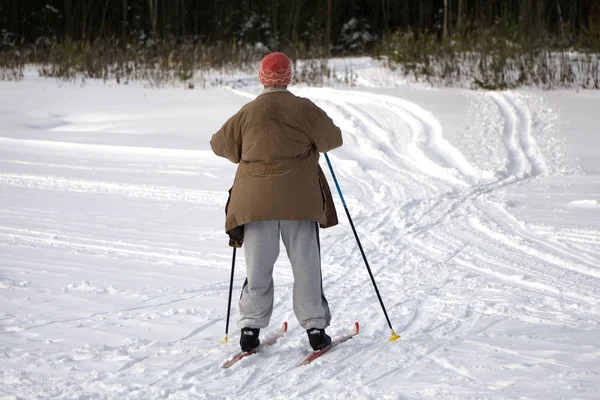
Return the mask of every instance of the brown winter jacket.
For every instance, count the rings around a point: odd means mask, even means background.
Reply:
[[[211,139],[211,146],[215,154],[239,164],[233,186],[230,190],[226,208],[226,220],[225,229],[230,238],[230,246],[241,247],[243,240],[243,225],[250,222],[270,220],[306,220],[317,221],[323,229],[338,224],[336,211],[326,178],[318,163],[320,152],[327,152],[342,145],[341,131],[326,114],[310,100],[296,96],[283,88],[267,88],[264,92],[229,119]]]

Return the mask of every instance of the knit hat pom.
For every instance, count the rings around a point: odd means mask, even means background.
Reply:
[[[258,75],[259,77],[259,81],[265,86],[273,86],[278,87],[287,86],[291,83],[292,73],[292,64],[290,59],[284,54],[279,52],[275,52],[264,57],[261,63]]]

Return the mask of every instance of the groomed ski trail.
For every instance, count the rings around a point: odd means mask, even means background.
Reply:
[[[495,155],[481,164],[445,135],[443,122],[424,103],[376,93],[328,89],[302,88],[293,91],[318,103],[343,130],[345,146],[329,154],[396,331],[403,336],[398,342],[387,343],[388,329],[339,201],[340,226],[322,233],[324,287],[333,313],[332,335],[341,334],[355,319],[361,321],[361,334],[305,369],[295,368],[295,362],[308,351],[306,336],[291,313],[292,277],[283,253],[276,267],[276,298],[271,327],[287,319],[291,326],[283,345],[232,370],[222,370],[218,364],[236,348],[236,334],[227,347],[207,338],[207,332],[222,331],[230,258],[215,247],[225,245],[221,224],[203,225],[220,212],[235,167],[215,158],[209,151],[140,146],[71,143],[63,135],[49,140],[1,138],[0,187],[6,197],[0,211],[0,249],[6,253],[2,271],[67,275],[73,284],[53,288],[17,278],[0,280],[0,287],[22,311],[35,301],[39,309],[18,314],[0,309],[0,337],[6,338],[4,383],[25,398],[76,398],[83,393],[111,399],[264,398],[504,398],[535,397],[544,388],[563,388],[576,378],[575,397],[594,399],[598,348],[588,344],[597,336],[597,316],[600,312],[598,230],[569,229],[557,234],[555,226],[532,226],[516,219],[506,199],[507,190],[556,175],[562,161],[547,150],[527,96],[514,92],[463,94],[483,106],[485,120],[496,121],[476,145],[493,147]],[[57,135],[72,132],[116,131],[125,116],[66,114],[48,130]],[[88,267],[101,265],[98,274],[123,275],[131,284],[126,288],[101,286],[85,280]],[[88,334],[90,345],[72,345],[69,339]],[[236,273],[236,290],[244,279],[243,258]],[[196,284],[195,278],[217,275],[212,284]],[[133,115],[135,121],[159,118],[141,111]],[[49,380],[44,371],[55,371],[66,378]],[[95,337],[115,339],[111,344],[94,344]],[[214,244],[213,248],[197,250],[198,242]],[[200,176],[211,180],[207,187],[199,187]],[[72,299],[77,299],[77,312],[68,310]],[[41,330],[54,327],[52,338]],[[194,110],[174,113],[181,118]],[[65,198],[78,200],[62,205]],[[78,209],[79,200],[89,206]],[[255,95],[236,91],[251,99]],[[56,261],[62,253],[70,257]]]

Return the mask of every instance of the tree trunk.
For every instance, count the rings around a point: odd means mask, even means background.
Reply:
[[[157,15],[158,15],[157,11],[158,7],[158,0],[148,0],[151,27],[153,36],[156,35]]]
[[[128,8],[128,1],[126,0],[122,0],[122,11],[121,32],[121,37],[122,43],[126,43],[127,34]]]
[[[299,36],[300,16],[301,14],[302,0],[297,0],[296,7],[294,22],[293,29],[293,36],[292,36],[294,41],[298,41]]]
[[[537,12],[536,21],[537,33],[539,37],[542,37],[545,29],[545,23],[544,0],[537,0]]]
[[[272,33],[273,39],[278,46],[279,44],[279,38],[278,9],[278,0],[272,0],[271,3],[271,15]]]
[[[81,8],[80,27],[77,38],[80,39],[85,40],[86,38],[87,21],[88,15],[88,11],[87,0],[81,0]]]
[[[181,32],[183,36],[187,36],[188,32],[186,28],[186,9],[184,0],[181,0],[180,14],[181,22]]]
[[[298,46],[299,40],[299,31],[301,10],[302,4],[302,0],[296,0],[295,2],[294,13],[291,26],[292,26],[291,37],[291,44],[295,54],[292,55],[293,60],[297,60],[299,57],[299,50]]]
[[[531,0],[521,0],[520,5],[520,9],[519,14],[520,24],[524,33],[526,33],[529,31],[528,26],[529,28],[530,13],[531,7],[530,9]]]
[[[181,26],[180,21],[181,21],[180,10],[180,1],[178,0],[171,0],[174,10],[173,14],[174,18],[174,22],[173,23],[174,27],[175,37],[179,37],[180,33],[181,35],[181,29],[180,31]]]
[[[327,3],[327,17],[326,21],[325,42],[325,54],[326,58],[329,58],[330,54],[331,46],[331,42],[332,8],[332,0],[328,0]]]
[[[442,36],[443,34],[443,38],[445,41],[448,35],[448,11],[449,13],[448,4],[448,0],[444,0],[444,6],[443,25],[443,29]]]
[[[561,40],[565,41],[565,36],[563,20],[562,12],[561,8],[560,3],[558,0],[556,3],[557,12],[557,16],[558,32],[560,36]]]
[[[600,5],[598,2],[594,2],[590,4],[589,21],[589,27],[591,31],[597,33],[595,34],[600,35],[600,32],[598,28],[598,24],[600,23]],[[596,38],[596,39],[600,39],[600,38],[598,35]]]
[[[418,22],[418,26],[417,28],[419,32],[423,32],[424,28],[424,5],[422,1],[419,1],[418,6],[418,15],[419,13]]]
[[[389,20],[390,22],[390,1],[388,0],[382,0],[382,10],[383,28],[384,34],[387,35],[390,33]]]
[[[99,37],[103,37],[105,22],[110,0],[106,0],[105,3],[105,4],[102,10],[102,16],[99,31]]]
[[[69,37],[74,38],[73,29],[74,26],[73,21],[73,17],[72,0],[64,0],[64,22],[65,20],[64,31],[65,35]]]

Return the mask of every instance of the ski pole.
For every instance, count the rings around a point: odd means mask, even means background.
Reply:
[[[234,247],[233,250],[232,263],[230,283],[229,290],[227,313],[226,321],[225,336],[223,340],[220,343],[224,344],[228,342],[229,321],[230,319],[231,306],[233,286],[234,278],[235,265],[236,253],[236,247]]]
[[[357,233],[347,206],[340,187],[336,177],[331,163],[327,153],[324,153],[325,157],[327,163],[331,173],[338,192],[340,196],[343,205],[347,216],[361,253],[370,277],[378,298],[389,327],[391,330],[391,336],[388,341],[395,341],[401,337],[395,333],[389,318],[384,304],[377,286],[373,275],[366,256]]]

